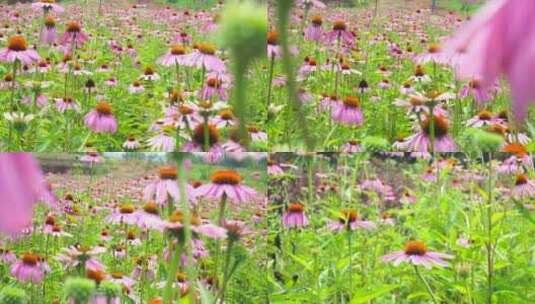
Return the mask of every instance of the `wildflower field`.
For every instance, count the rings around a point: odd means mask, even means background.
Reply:
[[[4,292],[0,297],[0,303],[65,303],[64,299],[72,299],[70,303],[166,303],[183,298],[181,303],[224,301],[230,303],[246,302],[251,303],[259,302],[265,288],[263,273],[255,270],[265,259],[265,224],[264,217],[266,174],[263,156],[251,153],[241,159],[229,158],[217,165],[208,165],[200,158],[184,154],[178,155],[144,154],[115,156],[111,154],[90,158],[80,154],[47,154],[39,157],[49,191],[44,191],[30,224],[17,239],[2,239],[0,281]],[[25,291],[28,302],[11,302],[6,299],[9,287],[17,287]],[[23,210],[12,210],[10,219],[2,218],[3,224],[26,224]],[[182,185],[177,178],[179,173],[183,178]],[[89,278],[81,282],[71,278]],[[185,232],[186,220],[191,223]]]
[[[535,303],[535,175],[534,171],[535,135],[535,0],[0,0],[0,304],[423,304],[514,304]]]
[[[401,154],[370,155],[366,153],[344,154],[321,154],[301,156],[288,153],[272,154],[268,167],[269,175],[269,257],[268,268],[272,303],[531,303],[535,296],[531,285],[534,262],[532,235],[534,231],[533,200],[535,184],[526,174],[510,174],[528,169],[533,170],[531,161],[517,168],[517,156],[501,155],[486,155],[482,158],[458,154],[440,154],[434,159],[416,158]]]
[[[59,3],[47,0],[30,4],[7,5],[0,3],[0,43],[3,47],[0,57],[0,92],[2,119],[0,130],[2,151],[79,151],[90,145],[101,151],[211,151],[220,155],[223,151],[266,150],[265,115],[262,98],[265,87],[258,77],[251,77],[261,72],[265,51],[263,22],[267,22],[266,11],[260,6],[242,5],[239,10],[229,4],[226,8],[214,2],[206,2],[189,7],[165,5],[159,2],[140,3],[133,1],[70,1]],[[260,54],[253,48],[244,52],[229,29],[236,25],[232,22],[249,22],[249,36],[258,37]],[[238,127],[239,116],[243,123]]]

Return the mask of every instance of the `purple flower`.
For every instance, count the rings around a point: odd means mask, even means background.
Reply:
[[[9,38],[8,43],[6,48],[0,49],[0,61],[7,62],[12,62],[19,61],[23,64],[28,65],[32,63],[40,60],[40,56],[35,50],[29,49],[26,41],[24,37],[16,35]]]
[[[232,202],[238,204],[242,204],[255,198],[258,194],[254,189],[242,184],[242,178],[237,171],[230,170],[218,170],[211,175],[211,183],[202,185],[195,189],[195,196],[221,200],[223,197],[227,198]]]
[[[159,59],[158,58],[158,63],[162,65],[167,66],[178,64],[179,65],[183,65],[186,63],[185,50],[181,45],[173,45],[169,51],[163,56]]]
[[[84,121],[87,127],[89,127],[93,132],[98,133],[115,133],[117,130],[117,122],[115,118],[112,114],[111,107],[108,103],[101,101],[96,106],[96,107],[85,116]]]
[[[75,45],[73,46],[78,47],[79,47],[85,42],[89,39],[86,34],[81,31],[81,27],[78,22],[74,21],[70,21],[66,26],[66,30],[64,34],[62,35],[60,39],[60,43],[65,46]]]
[[[337,220],[330,221],[327,226],[330,230],[337,231],[347,230],[349,231],[353,230],[360,229],[370,230],[375,229],[376,225],[371,221],[360,220],[358,213],[355,209],[342,209],[339,216]]]
[[[20,260],[15,262],[11,267],[11,275],[15,277],[19,281],[25,283],[27,282],[38,283],[42,281],[45,273],[49,268],[48,264],[42,261],[41,257],[39,255],[31,253],[25,253]]]
[[[363,116],[362,112],[360,108],[360,99],[356,96],[347,96],[342,102],[337,104],[333,107],[331,115],[334,120],[341,122],[348,125],[361,125],[363,122]]]
[[[184,61],[184,65],[189,66],[206,69],[207,71],[222,72],[226,71],[225,63],[215,55],[216,50],[214,45],[206,43],[201,43],[203,44],[199,44],[197,50],[185,56]]]
[[[307,217],[304,213],[304,206],[299,203],[293,203],[288,206],[286,213],[283,216],[282,220],[284,227],[289,228],[300,228],[308,225],[309,222]]]
[[[512,189],[512,193],[515,197],[520,198],[530,198],[535,197],[535,182],[531,181],[528,176],[524,174],[520,174],[516,176],[515,187]]]
[[[343,42],[348,44],[352,44],[354,41],[355,37],[353,33],[347,30],[347,26],[345,21],[341,20],[336,20],[333,24],[333,29],[325,34],[325,39],[330,42]]]
[[[159,178],[152,182],[147,185],[144,190],[144,200],[148,201],[154,199],[158,205],[165,205],[169,203],[169,197],[176,202],[180,201],[180,192],[177,181],[177,171],[175,167],[171,166],[164,166],[159,169]],[[193,191],[193,187],[188,184],[186,186],[186,199],[188,196],[187,194]]]
[[[444,115],[438,115],[434,114],[434,134],[435,134],[433,146],[433,150],[436,152],[457,152],[457,147],[454,141],[448,134],[448,121]],[[426,152],[430,151],[431,143],[431,124],[428,118],[423,121],[421,127],[421,131],[408,137],[403,144],[397,144],[403,149],[416,152]]]
[[[410,263],[414,265],[421,265],[429,269],[436,265],[438,266],[447,267],[448,263],[442,259],[452,259],[454,256],[437,252],[428,251],[426,245],[419,241],[410,241],[405,244],[405,251],[399,251],[386,255],[381,258],[384,262],[392,262],[396,267],[402,262],[406,262]]]
[[[321,16],[317,15],[313,17],[312,16],[311,23],[304,31],[304,38],[307,40],[319,42],[323,39],[324,31],[322,27],[323,20],[322,20]]]

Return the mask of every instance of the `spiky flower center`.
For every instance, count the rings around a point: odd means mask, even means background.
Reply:
[[[164,166],[159,169],[159,176],[161,179],[165,179],[176,180],[177,176],[177,171],[176,167],[170,166]]]
[[[104,101],[100,101],[95,107],[95,108],[99,114],[105,115],[109,115],[113,112],[112,111],[110,104]]]
[[[153,201],[147,203],[143,206],[143,210],[147,213],[157,215],[159,214],[158,208],[157,204]]]
[[[196,143],[200,145],[204,145],[205,135],[204,124],[198,124],[195,128],[193,134],[193,139]],[[207,125],[208,131],[208,141],[210,146],[211,146],[217,143],[219,139],[219,133],[217,129],[214,125],[210,124]]]
[[[135,209],[134,205],[130,204],[124,204],[120,206],[119,210],[121,214],[131,214],[133,213]]]
[[[479,80],[475,79],[474,79],[469,82],[469,87],[473,89],[479,89],[481,86],[481,82]]]
[[[419,106],[423,105],[424,101],[421,97],[416,96],[412,96],[409,101],[412,106]]]
[[[347,96],[343,101],[344,105],[347,107],[354,108],[358,108],[360,105],[360,98],[357,96]]]
[[[320,15],[316,15],[311,18],[311,20],[312,24],[316,26],[321,26],[323,22],[323,20],[321,16]]]
[[[267,43],[270,45],[278,45],[278,36],[279,36],[277,32],[275,31],[269,31],[267,35]]]
[[[442,137],[446,135],[447,135],[449,126],[447,119],[442,115],[434,115],[433,123],[434,127],[434,132],[436,137]],[[431,119],[428,118],[423,121],[422,126],[423,131],[428,135],[432,134],[431,133]]]
[[[342,209],[340,212],[339,219],[340,223],[347,224],[355,222],[358,218],[358,212],[354,209]]]
[[[338,20],[333,23],[333,30],[338,31],[345,31],[347,27],[346,22],[342,20]]]
[[[520,186],[528,183],[528,178],[527,176],[523,174],[520,174],[516,176],[516,178],[515,185]]]
[[[93,280],[97,283],[99,283],[105,279],[106,275],[104,271],[98,270],[87,270],[86,273],[86,277]]]
[[[227,109],[220,111],[219,115],[222,120],[233,120],[234,118],[233,112],[231,110]]]
[[[304,206],[300,203],[293,203],[288,206],[288,212],[291,213],[302,213],[304,210]]]
[[[516,154],[518,157],[522,157],[526,155],[527,153],[527,152],[524,146],[519,144],[515,144],[513,143],[511,144],[507,144],[503,149],[504,152]]]
[[[68,21],[66,28],[67,32],[73,33],[77,33],[81,31],[81,27],[79,23],[76,21],[70,21],[69,23]]]
[[[483,110],[478,114],[478,118],[481,120],[483,120],[488,121],[492,119],[492,114],[491,112],[487,110]]]
[[[182,211],[181,210],[177,210],[173,212],[173,213],[169,218],[169,222],[174,223],[178,223],[183,224],[184,222],[184,215]],[[201,223],[201,219],[199,215],[195,213],[192,213],[190,217],[190,224],[194,226],[199,226]]]
[[[39,255],[31,253],[26,253],[22,255],[22,260],[25,265],[32,266],[36,266],[40,260],[40,259]]]
[[[439,53],[441,51],[441,47],[440,44],[430,44],[427,49],[428,53],[433,54]]]
[[[202,54],[209,55],[214,55],[216,50],[216,49],[215,45],[208,43],[200,43],[202,44],[198,44],[198,49]]]
[[[423,242],[417,241],[410,241],[405,244],[405,248],[404,250],[405,254],[410,255],[417,255],[421,256],[425,255],[427,251],[427,247],[426,246]]]
[[[171,47],[171,54],[174,55],[184,55],[185,53],[185,48],[181,45],[176,44]]]
[[[55,19],[51,16],[47,16],[44,23],[46,27],[50,28],[55,27],[56,22]]]
[[[423,77],[425,74],[425,72],[422,66],[421,65],[417,65],[415,71],[414,75],[417,77]]]
[[[242,177],[236,171],[232,170],[218,170],[212,174],[211,179],[212,183],[217,184],[236,185],[240,183],[242,179]]]
[[[194,113],[194,110],[190,107],[186,105],[180,105],[179,108],[179,112],[183,115],[188,115]]]
[[[49,225],[51,226],[55,225],[55,218],[52,216],[48,216],[45,221],[45,225]]]
[[[9,50],[18,52],[27,50],[27,43],[26,39],[23,36],[17,35],[9,38],[7,47],[8,47]]]

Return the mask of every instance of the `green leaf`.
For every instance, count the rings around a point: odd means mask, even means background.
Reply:
[[[513,203],[514,203],[518,210],[524,218],[525,218],[531,223],[535,225],[535,221],[529,212],[524,206],[524,205],[515,199],[513,199]]]
[[[374,288],[370,290],[364,291],[360,290],[354,293],[353,294],[353,298],[351,302],[350,303],[352,304],[367,303],[367,302],[377,298],[391,292],[391,291],[396,289],[400,287],[399,285],[381,285],[379,286]]]
[[[312,269],[309,262],[308,264],[306,261],[299,257],[290,253],[289,252],[289,256],[295,261],[301,265],[308,271],[312,271]]]
[[[201,285],[200,281],[198,285],[202,304],[210,304],[215,303],[216,299],[215,300],[215,295],[202,284]]]

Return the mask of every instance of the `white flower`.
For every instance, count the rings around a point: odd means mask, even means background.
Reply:
[[[4,113],[4,118],[9,121],[12,122],[17,123],[27,123],[34,119],[35,117],[35,115],[31,114],[26,115],[25,113],[21,112],[8,112]]]

